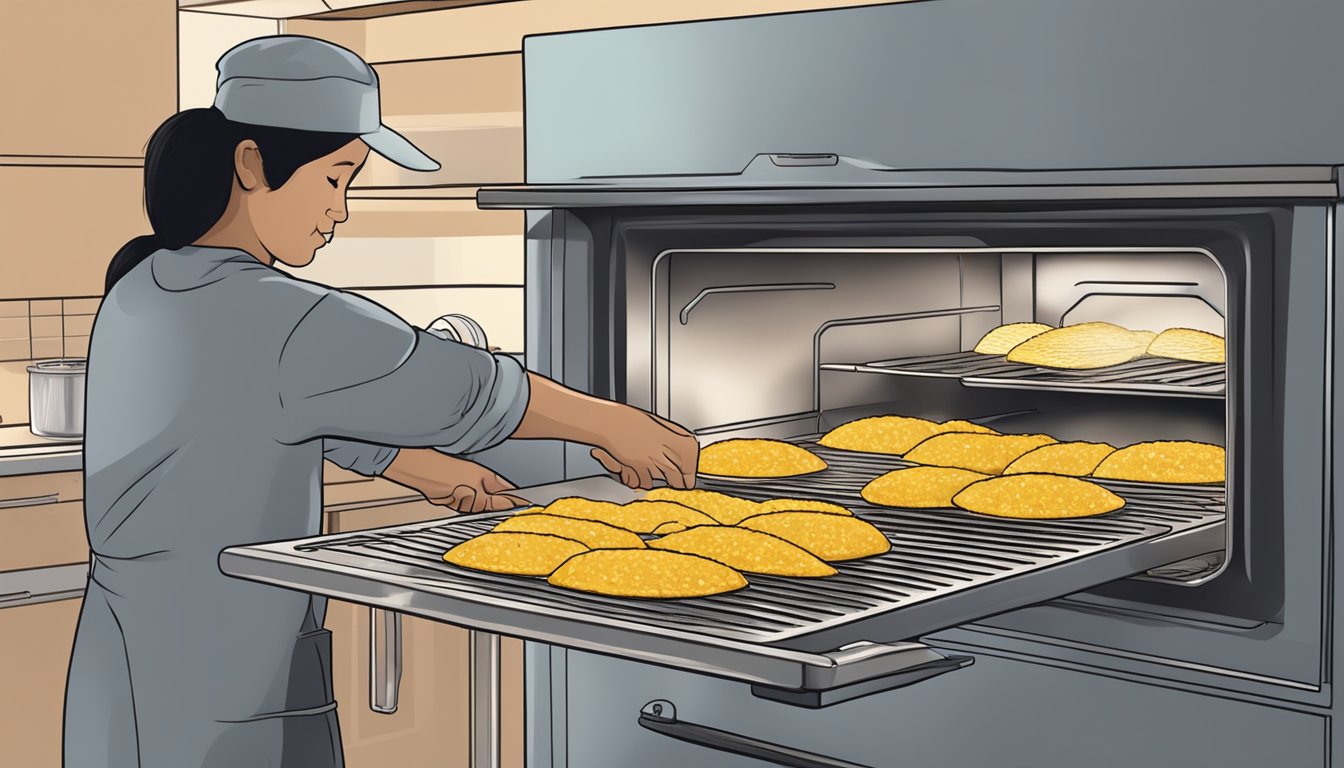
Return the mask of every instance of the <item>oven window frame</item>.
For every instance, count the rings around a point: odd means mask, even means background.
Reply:
[[[1333,208],[1319,203],[1256,205],[1228,204],[1154,206],[1092,205],[1039,207],[985,206],[975,210],[889,206],[841,206],[809,209],[765,208],[645,210],[637,209],[556,210],[541,216],[564,221],[570,235],[548,244],[551,256],[572,263],[576,258],[588,264],[591,272],[583,280],[594,310],[587,320],[596,330],[585,366],[594,392],[650,407],[625,375],[630,350],[624,342],[631,280],[638,263],[669,247],[719,247],[804,238],[819,242],[854,242],[872,238],[855,230],[864,226],[922,227],[923,233],[965,231],[971,223],[994,225],[999,231],[1074,230],[1087,222],[1135,226],[1158,247],[1171,248],[1174,235],[1198,233],[1198,244],[1207,245],[1209,223],[1238,222],[1252,226],[1223,230],[1223,248],[1236,252],[1247,267],[1267,260],[1276,279],[1271,311],[1277,312],[1270,353],[1281,357],[1285,324],[1300,324],[1304,300],[1313,314],[1323,314],[1329,297],[1327,219],[1333,222]],[[1248,626],[1197,610],[1206,600],[1197,596],[1191,605],[1159,605],[1102,589],[975,622],[969,631],[1080,644],[1101,653],[1140,654],[1166,664],[1203,666],[1271,684],[1321,689],[1324,558],[1281,558],[1283,587],[1272,619]],[[1324,466],[1319,464],[1315,498],[1289,514],[1279,509],[1278,526],[1283,536],[1291,520],[1297,549],[1314,534],[1317,545],[1324,521]],[[1179,636],[1177,658],[1162,660],[1163,649],[1134,638],[1136,626],[1161,625],[1166,636]],[[1318,380],[1318,424],[1331,407],[1323,372]],[[1254,587],[1263,591],[1271,576],[1256,568]],[[1201,588],[1170,587],[1196,595],[1224,578]],[[1284,503],[1282,491],[1259,504]],[[1233,512],[1232,526],[1253,517]],[[1229,315],[1229,347],[1236,327]],[[1295,346],[1312,345],[1312,339],[1299,339]],[[1280,663],[1292,656],[1298,663]]]

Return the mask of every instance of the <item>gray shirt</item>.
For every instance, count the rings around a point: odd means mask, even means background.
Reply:
[[[286,275],[238,250],[191,247],[155,253],[124,276],[105,297],[94,323],[88,373],[85,451],[85,509],[94,561],[73,650],[67,690],[65,757],[69,766],[338,766],[342,763],[330,681],[330,634],[322,629],[324,602],[307,594],[227,577],[218,570],[218,552],[227,546],[310,536],[321,530],[321,465],[324,455],[365,474],[382,471],[400,446],[434,446],[450,452],[475,452],[504,440],[520,423],[528,401],[527,376],[517,362],[413,328],[374,302]]]
[[[86,461],[86,504],[92,549],[101,555],[132,557],[153,551],[189,552],[212,560],[224,545],[316,534],[320,523],[320,463],[324,452],[339,464],[368,475],[380,472],[394,457],[393,446],[435,446],[451,453],[479,451],[503,440],[518,426],[528,400],[527,379],[519,363],[415,329],[381,306],[360,297],[289,276],[236,250],[191,247],[156,253],[124,277],[105,298],[93,331],[88,379]],[[243,524],[239,509],[256,510],[254,523]]]

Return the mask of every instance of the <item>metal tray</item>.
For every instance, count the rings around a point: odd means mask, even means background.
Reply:
[[[826,653],[859,641],[898,642],[1067,594],[1222,548],[1226,537],[1223,487],[1102,483],[1128,500],[1124,511],[1096,518],[1059,521],[1011,521],[950,510],[880,509],[862,505],[857,492],[871,477],[907,463],[894,457],[828,450],[808,441],[799,441],[828,460],[829,469],[805,478],[734,482],[703,477],[700,486],[760,499],[782,496],[828,499],[847,505],[886,534],[893,546],[887,554],[837,565],[838,576],[809,580],[749,575],[750,587],[734,593],[703,598],[663,601],[602,597],[551,587],[543,580],[475,572],[446,564],[441,555],[453,545],[491,529],[506,513],[469,515],[367,531],[224,549],[220,569],[231,575],[507,635],[785,687],[802,687],[806,677],[837,672]],[[638,495],[603,476],[523,490],[520,495],[538,504],[569,495],[625,501]]]

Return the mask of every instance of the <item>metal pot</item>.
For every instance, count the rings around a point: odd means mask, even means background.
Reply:
[[[84,411],[87,361],[83,359],[57,359],[37,362],[26,367],[29,374],[29,393],[30,431],[37,436],[56,438],[83,438],[85,415]]]

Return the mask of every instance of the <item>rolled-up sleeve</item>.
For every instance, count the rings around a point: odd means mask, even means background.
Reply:
[[[481,451],[502,441],[516,429],[526,411],[529,394],[526,372],[516,360],[438,337],[411,326],[381,306],[357,296],[333,290],[323,295],[303,316],[285,338],[278,360],[279,423],[280,440],[293,443],[326,436],[387,446],[434,447],[452,453]]]
[[[323,440],[323,457],[344,469],[371,477],[381,475],[397,456],[399,449],[395,447],[370,444],[331,438]]]

